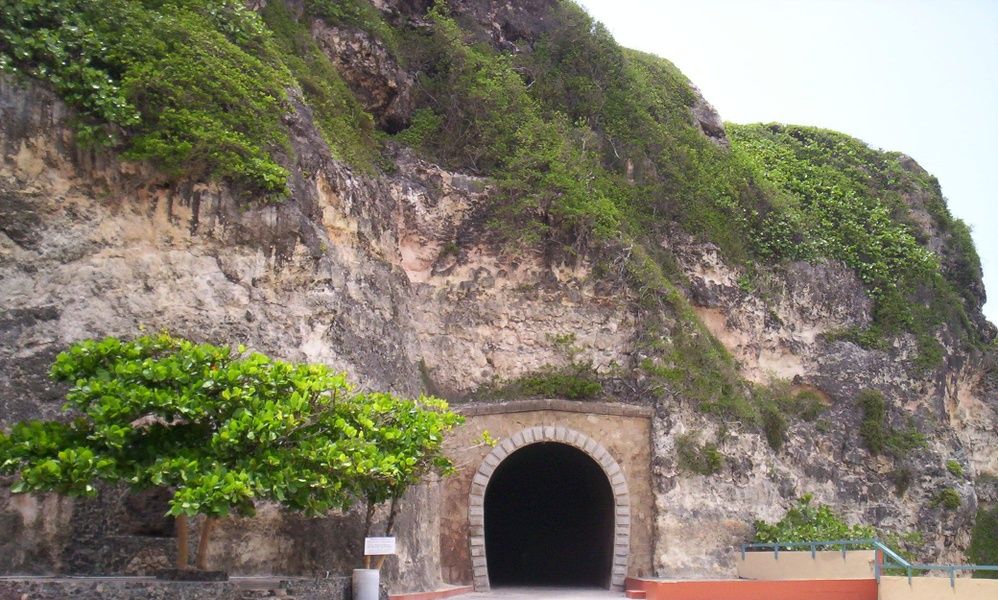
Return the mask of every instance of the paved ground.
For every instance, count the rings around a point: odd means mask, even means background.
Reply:
[[[620,600],[624,596],[622,592],[616,592],[598,589],[559,588],[554,587],[542,588],[528,588],[513,587],[509,588],[501,588],[488,592],[477,592],[457,597],[461,600],[578,600]]]

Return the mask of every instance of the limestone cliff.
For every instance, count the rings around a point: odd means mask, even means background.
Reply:
[[[638,72],[679,100],[652,117],[685,126],[648,145],[632,144],[597,119],[565,137],[586,150],[596,143],[612,185],[647,189],[655,225],[638,233],[598,238],[601,215],[577,219],[587,207],[558,208],[571,188],[534,200],[509,182],[520,172],[482,150],[476,162],[461,164],[448,140],[405,138],[425,119],[441,83],[428,80],[426,50],[408,52],[408,38],[442,26],[428,15],[428,1],[373,1],[380,25],[310,12],[313,3],[280,2],[333,64],[382,137],[373,166],[351,163],[336,146],[306,85],[290,85],[281,123],[289,143],[273,160],[287,172],[286,195],[278,202],[247,199],[244,185],[231,179],[170,173],[154,160],[126,160],[119,151],[80,144],[77,111],[37,79],[5,74],[0,82],[0,424],[59,414],[62,391],[45,377],[54,355],[76,339],[163,329],[194,339],[243,344],[281,358],[329,363],[368,387],[412,394],[426,391],[463,402],[490,402],[526,379],[582,370],[600,382],[600,399],[652,407],[652,488],[655,499],[654,569],[658,575],[731,574],[733,545],[750,537],[753,518],[775,519],[803,492],[889,532],[919,531],[924,539],[910,548],[924,559],[961,562],[978,504],[977,477],[998,475],[998,375],[992,346],[993,328],[979,314],[984,292],[974,264],[959,302],[968,317],[887,331],[875,342],[842,332],[867,331],[881,321],[878,300],[857,269],[834,257],[782,258],[755,254],[717,233],[744,213],[682,214],[682,194],[737,194],[765,214],[768,189],[759,179],[718,191],[684,179],[708,153],[727,166],[732,146],[718,115],[688,82],[643,55],[621,50],[607,74]],[[146,572],[165,563],[170,525],[159,516],[162,498],[133,499],[109,489],[96,501],[13,497],[0,491],[0,572]],[[265,508],[253,522],[226,524],[214,560],[235,573],[315,573],[348,567],[356,560],[358,520],[350,515],[308,521]],[[497,56],[540,56],[517,71],[536,89],[550,86],[545,102],[582,93],[577,81],[561,90],[541,70],[546,61],[573,61],[559,44],[585,32],[579,10],[552,0],[511,4],[476,0],[450,4],[469,49],[482,42]],[[413,493],[404,515],[401,554],[389,577],[399,589],[426,589],[440,580],[439,486],[430,483]],[[932,190],[913,183],[902,195],[905,228],[937,258],[944,283],[965,257],[929,207]],[[858,434],[864,416],[856,397],[871,388],[887,398],[886,432],[916,431],[926,439],[902,456],[873,455]],[[694,474],[677,459],[676,443],[684,435],[716,443],[726,459],[716,474]],[[821,402],[820,417],[808,420],[788,412],[773,432],[760,395],[803,392]],[[504,234],[510,207],[530,216],[529,222],[512,219],[512,228],[543,232],[541,239]],[[437,114],[438,135],[485,136]],[[957,490],[961,507],[948,511],[933,501],[944,487]],[[408,33],[386,43],[381,26]],[[918,362],[919,353],[938,347],[937,360]],[[659,157],[678,150],[683,159],[664,165]],[[963,466],[962,476],[946,469],[953,459]],[[904,168],[922,172],[909,158]]]

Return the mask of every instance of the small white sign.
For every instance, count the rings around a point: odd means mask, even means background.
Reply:
[[[366,556],[377,555],[394,555],[396,552],[396,537],[367,537],[365,540],[365,546],[364,553]]]

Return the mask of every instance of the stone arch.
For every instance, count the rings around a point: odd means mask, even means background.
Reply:
[[[501,441],[483,460],[472,480],[469,502],[470,549],[475,591],[486,591],[490,589],[485,542],[485,495],[488,484],[497,467],[513,452],[526,446],[543,442],[554,442],[571,446],[585,453],[601,467],[612,489],[614,509],[613,551],[610,581],[612,590],[624,590],[630,547],[630,500],[626,478],[618,463],[602,445],[580,432],[560,426],[537,426],[525,429]]]

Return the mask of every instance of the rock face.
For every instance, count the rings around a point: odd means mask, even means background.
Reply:
[[[775,519],[801,494],[809,492],[860,520],[894,531],[921,530],[923,558],[960,562],[977,502],[973,477],[998,473],[998,367],[942,335],[946,363],[929,373],[913,373],[903,359],[915,351],[915,340],[904,338],[887,350],[866,350],[829,334],[871,322],[872,305],[854,274],[839,263],[795,264],[763,271],[751,281],[712,246],[677,233],[664,240],[690,284],[686,292],[703,324],[736,358],[746,379],[762,384],[776,377],[817,393],[829,408],[816,423],[792,422],[784,448],[776,453],[760,433],[723,425],[694,410],[680,396],[652,397],[635,384],[644,314],[628,290],[600,282],[587,258],[562,263],[494,247],[483,235],[482,208],[492,190],[486,180],[444,170],[395,147],[392,174],[362,176],[332,158],[303,107],[287,116],[294,149],[290,198],[278,205],[248,205],[222,185],[198,182],[167,186],[153,169],[75,145],[67,107],[35,84],[0,79],[0,427],[22,419],[57,416],[64,392],[45,377],[55,354],[77,339],[163,329],[194,339],[240,343],[284,359],[328,363],[366,386],[411,395],[426,391],[464,399],[482,386],[566,362],[559,340],[572,334],[579,358],[620,386],[609,386],[608,399],[651,407],[650,451],[651,491],[654,497],[653,571],[661,576],[732,575],[732,547],[749,535],[752,518]],[[78,502],[51,497],[14,497],[0,490],[0,572],[146,573],[169,563],[173,541],[158,498],[131,499],[120,490],[104,490],[98,499]],[[256,518],[221,526],[212,564],[239,574],[345,572],[359,564],[360,520],[356,514],[306,520],[264,506]],[[385,49],[361,33],[314,24],[312,32],[368,107],[388,130],[407,119],[413,77],[395,64]],[[386,578],[397,590],[431,589],[440,582],[441,487],[431,482],[408,496],[400,528],[400,556],[389,563]],[[889,425],[906,428],[909,418],[928,438],[928,446],[902,465],[864,451],[857,435],[861,413],[854,397],[865,388],[877,388],[894,401]],[[525,3],[468,2],[461,18],[472,19],[499,47],[535,37],[549,1]],[[683,433],[720,442],[728,461],[714,476],[687,475],[676,464],[676,437]],[[723,124],[704,101],[693,109],[704,134],[724,144]],[[426,9],[418,2],[381,2],[379,8],[399,19]],[[948,512],[931,501],[946,486],[960,493],[961,508]],[[955,477],[944,464],[958,460],[967,475]],[[904,493],[894,479],[903,468],[909,478]]]
[[[315,19],[311,26],[311,33],[327,55],[344,75],[348,83],[368,111],[375,116],[380,129],[392,132],[402,129],[407,124],[412,111],[411,91],[414,84],[413,77],[398,65],[384,44],[359,31],[346,30],[330,26],[321,20]]]
[[[351,596],[351,582],[349,576],[327,579],[260,580],[253,585],[227,582],[200,582],[196,585],[180,582],[97,578],[50,579],[11,579],[0,581],[0,593],[6,598],[31,598],[39,600],[61,600],[68,598],[83,600],[147,600],[151,598],[173,598],[185,600],[248,600],[265,597],[291,597],[304,600],[348,600]],[[382,593],[381,598],[387,598],[387,594]]]
[[[691,86],[694,96],[694,103],[691,109],[695,122],[702,133],[710,139],[723,146],[727,146],[728,142],[724,127],[723,121],[712,104],[707,101],[697,87]]]
[[[3,312],[0,318],[3,423],[58,415],[63,393],[45,379],[54,354],[75,339],[105,335],[131,335],[140,327],[169,330],[194,339],[237,340],[278,357],[329,363],[368,386],[413,395],[430,385],[439,391],[464,394],[499,375],[514,376],[563,360],[549,337],[577,330],[601,365],[627,354],[634,326],[631,310],[585,283],[583,270],[544,267],[538,258],[509,264],[472,241],[455,254],[448,250],[462,237],[486,188],[480,180],[450,173],[401,153],[399,175],[377,179],[359,177],[329,157],[305,113],[296,116],[299,171],[293,196],[281,205],[245,209],[225,188],[198,183],[181,189],[160,186],[153,171],[74,147],[65,109],[49,92],[3,79],[0,89],[3,158],[1,207],[15,217],[0,224],[0,275]],[[124,499],[111,492],[94,502],[8,499],[3,510],[4,539],[17,541],[18,551],[4,555],[2,571],[73,572],[148,572],[168,559],[169,540],[152,557],[119,556],[128,515]],[[308,573],[359,563],[358,518],[328,519],[305,526],[298,520],[264,509],[249,529],[236,522],[221,528],[215,563],[236,573]],[[414,491],[402,523],[411,525],[401,558],[409,588],[431,588],[440,576],[432,513],[437,491],[432,487]],[[143,519],[137,529],[161,527],[155,514]],[[87,551],[106,546],[107,556]]]

